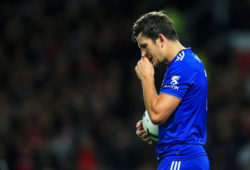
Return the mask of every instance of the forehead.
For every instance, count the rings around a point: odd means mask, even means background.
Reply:
[[[142,33],[140,33],[137,37],[137,41],[139,46],[142,44],[147,44],[152,43],[152,40],[151,39],[147,37],[142,35]]]

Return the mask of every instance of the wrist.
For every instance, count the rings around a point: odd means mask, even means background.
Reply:
[[[154,77],[145,77],[147,78],[142,78],[141,81],[142,85],[149,84],[154,84]]]

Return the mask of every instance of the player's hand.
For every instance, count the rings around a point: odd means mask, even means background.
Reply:
[[[154,69],[153,65],[149,60],[147,57],[142,57],[138,62],[136,67],[135,68],[136,73],[138,77],[140,80],[144,80],[148,78],[149,77],[153,77],[154,75]]]
[[[141,120],[136,123],[137,132],[136,130],[136,135],[144,141],[148,143],[148,144],[152,144],[152,141],[147,132],[143,129],[142,125],[142,121]]]

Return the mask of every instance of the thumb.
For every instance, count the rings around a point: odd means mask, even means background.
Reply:
[[[136,127],[139,128],[141,125],[142,127],[142,121],[141,120],[136,123]]]

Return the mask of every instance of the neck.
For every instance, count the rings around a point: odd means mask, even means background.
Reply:
[[[167,53],[166,57],[167,63],[170,63],[176,56],[176,55],[182,50],[186,48],[178,41],[168,41],[167,50],[166,48]]]

